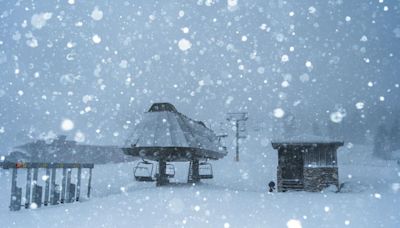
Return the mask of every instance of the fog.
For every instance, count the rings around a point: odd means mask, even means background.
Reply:
[[[214,128],[225,121],[227,112],[243,111],[249,113],[248,130],[263,128],[273,137],[279,117],[274,116],[274,110],[283,110],[285,114],[295,116],[297,132],[310,131],[313,121],[324,126],[332,122],[344,125],[355,134],[373,133],[379,123],[391,123],[399,116],[400,104],[399,54],[400,48],[400,10],[398,5],[377,1],[338,0],[333,1],[236,1],[209,0],[187,1],[61,1],[3,1],[0,5],[0,153],[5,154],[14,146],[34,139],[64,134],[71,138],[78,138],[81,143],[122,145],[140,117],[154,102],[171,102],[181,112]],[[73,121],[73,129],[66,131],[61,126],[64,119]]]

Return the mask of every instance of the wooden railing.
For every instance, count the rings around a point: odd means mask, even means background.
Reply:
[[[12,173],[11,194],[9,207],[11,211],[18,211],[23,205],[26,208],[36,208],[49,205],[55,205],[61,203],[71,203],[75,201],[80,201],[81,179],[82,169],[84,168],[89,169],[89,177],[88,182],[87,197],[90,198],[92,173],[94,167],[94,164],[64,163],[44,163],[22,162],[2,162],[2,169],[11,169]],[[21,205],[22,197],[22,187],[17,187],[17,175],[19,169],[26,169],[27,173],[25,195],[25,204]],[[43,187],[38,184],[38,177],[39,169],[45,169],[46,173],[45,178],[41,178],[45,181],[45,187],[44,198],[43,195]],[[62,179],[61,186],[56,184],[56,169],[62,169]],[[71,179],[72,169],[77,169],[77,184],[71,183]],[[33,178],[32,175],[32,169],[33,171]]]

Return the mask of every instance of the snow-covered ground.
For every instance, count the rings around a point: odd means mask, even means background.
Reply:
[[[320,193],[294,192],[268,194],[266,185],[271,180],[276,181],[277,154],[266,140],[251,138],[245,141],[239,164],[233,161],[234,154],[230,153],[224,160],[213,162],[215,179],[193,186],[186,184],[176,184],[164,187],[155,187],[154,183],[134,183],[132,171],[134,163],[95,166],[93,180],[93,197],[88,201],[70,204],[16,212],[8,212],[10,188],[10,174],[6,171],[0,171],[0,227],[226,227],[374,227],[400,227],[400,166],[393,161],[374,160],[371,156],[371,146],[347,145],[338,151],[340,183],[346,182],[345,192],[337,193],[330,192]],[[177,176],[175,181],[184,182],[187,174],[187,164],[176,164]],[[23,181],[24,175],[20,175],[19,186]]]

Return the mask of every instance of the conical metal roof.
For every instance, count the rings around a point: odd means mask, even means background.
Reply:
[[[164,155],[173,156],[178,160],[185,160],[185,157],[199,157],[213,159],[217,159],[226,155],[226,149],[220,145],[219,140],[215,133],[204,125],[202,122],[193,120],[178,112],[172,104],[166,103],[154,103],[151,107],[143,116],[143,118],[135,128],[134,132],[129,138],[126,145],[131,148],[124,149],[125,153],[131,155],[145,157],[151,156],[155,157]]]

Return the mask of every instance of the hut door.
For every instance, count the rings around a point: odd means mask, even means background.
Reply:
[[[282,178],[285,180],[297,181],[301,182],[303,179],[303,166],[297,166],[289,165],[287,166],[282,168]]]
[[[303,155],[304,154],[299,151],[293,150],[292,151],[288,151],[285,155],[285,161],[283,166],[282,167],[282,179],[290,181],[301,182],[303,181]]]

